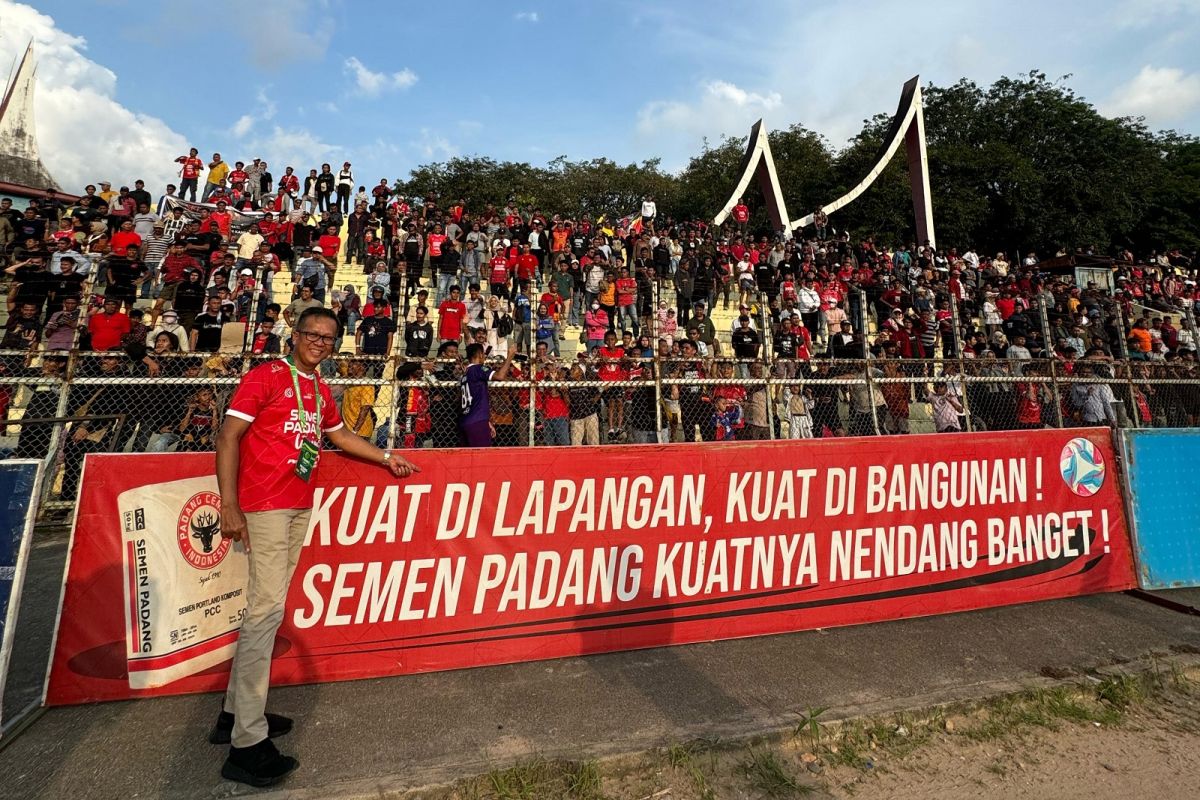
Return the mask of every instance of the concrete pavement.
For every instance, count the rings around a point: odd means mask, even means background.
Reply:
[[[812,707],[829,707],[828,716],[854,715],[967,698],[1009,689],[1042,676],[1058,677],[1158,654],[1200,654],[1200,620],[1122,595],[1106,595],[946,616],[776,636],[405,677],[273,690],[272,709],[298,718],[298,728],[279,745],[302,761],[283,791],[266,795],[299,798],[368,796],[482,772],[533,755],[578,759],[611,755],[704,736],[739,736],[795,724],[797,713]],[[254,793],[218,777],[225,749],[208,745],[203,738],[219,706],[215,694],[50,710],[0,753],[5,798],[219,798]],[[16,703],[45,665],[29,661],[39,641],[34,629],[52,622],[54,613],[25,606],[17,677],[5,702]],[[63,542],[41,540],[31,578],[45,582],[61,564]],[[57,587],[33,586],[25,598],[31,602],[57,597]],[[1200,592],[1174,592],[1170,597],[1196,606]]]

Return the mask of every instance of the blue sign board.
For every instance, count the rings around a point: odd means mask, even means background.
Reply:
[[[13,640],[21,590],[34,522],[37,513],[41,466],[39,460],[0,460],[0,698],[2,698]]]
[[[1195,465],[1200,462],[1200,430],[1188,429],[1128,430],[1122,433],[1129,497],[1129,514],[1133,529],[1139,584],[1143,589],[1168,589],[1200,586],[1200,504]]]

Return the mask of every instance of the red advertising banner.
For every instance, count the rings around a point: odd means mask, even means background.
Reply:
[[[426,451],[409,453],[424,472],[401,482],[381,468],[328,454],[320,466],[313,517],[291,589],[271,675],[276,684],[367,678],[786,632],[942,613],[1132,588],[1136,581],[1109,429],[994,433],[693,445]],[[59,704],[223,689],[244,605],[246,553],[221,539],[212,454],[89,455],[73,538],[47,698]]]

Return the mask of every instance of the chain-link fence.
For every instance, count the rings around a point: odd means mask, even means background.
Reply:
[[[591,356],[581,353],[574,358],[520,356],[511,363],[509,373],[487,383],[487,439],[495,446],[524,447],[817,438],[1104,425],[1123,427],[1188,427],[1200,421],[1200,378],[1195,364],[1104,360],[1057,361],[984,359],[752,360],[707,357]],[[31,457],[46,460],[48,509],[73,504],[84,455],[99,452],[191,452],[212,450],[225,411],[243,373],[276,356],[232,353],[148,354],[139,360],[123,351],[52,353],[6,351],[0,354],[1,453],[6,457]],[[481,397],[464,399],[465,362],[460,357],[416,358],[338,354],[320,367],[349,429],[385,448],[464,447],[463,413],[480,410]]]

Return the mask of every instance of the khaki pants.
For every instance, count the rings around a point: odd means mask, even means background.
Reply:
[[[234,747],[249,747],[267,738],[268,732],[265,710],[270,678],[271,659],[277,631],[283,619],[288,586],[294,572],[307,530],[311,508],[301,508],[246,513],[250,544],[246,615],[242,624],[224,704],[224,710],[236,716],[231,742]]]
[[[590,445],[599,445],[599,422],[597,414],[579,419],[571,419],[570,424],[571,446]]]

